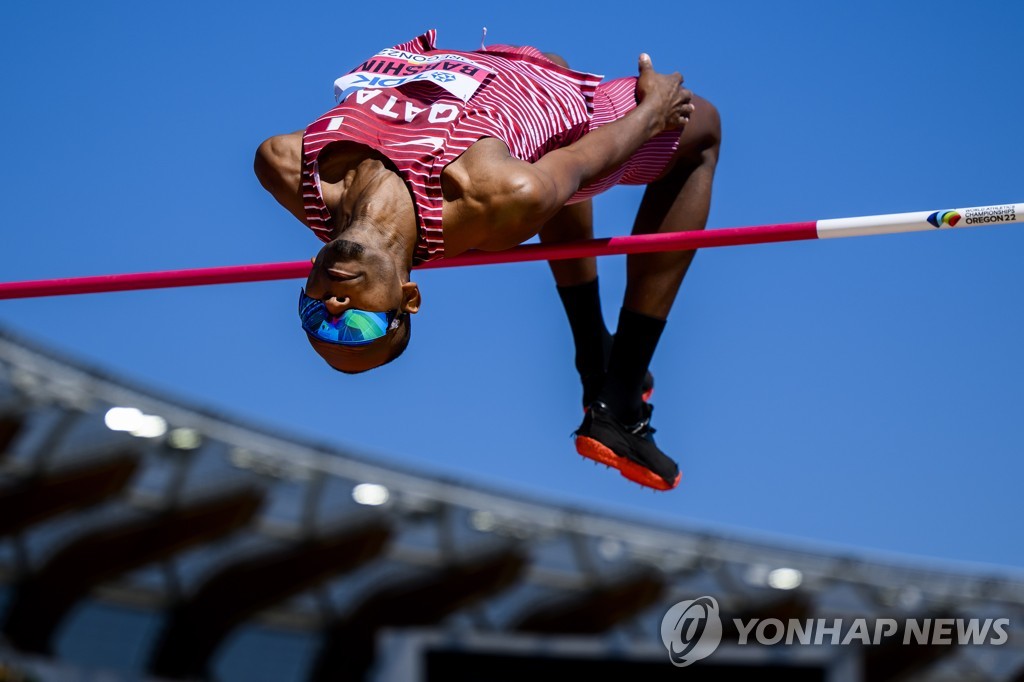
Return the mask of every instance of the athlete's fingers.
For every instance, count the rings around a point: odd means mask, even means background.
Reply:
[[[641,53],[639,57],[639,61],[638,66],[640,73],[653,69],[652,61],[650,55],[646,53]]]

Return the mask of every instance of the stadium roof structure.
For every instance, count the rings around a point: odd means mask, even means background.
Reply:
[[[85,605],[121,607],[154,615],[153,625],[111,644],[129,672],[151,679],[228,678],[215,664],[232,635],[245,626],[301,634],[307,643],[293,679],[414,679],[418,664],[400,653],[411,650],[517,653],[552,657],[560,651],[614,653],[618,658],[655,661],[674,674],[661,639],[662,616],[678,601],[712,594],[719,602],[732,663],[778,665],[800,660],[793,647],[758,647],[758,654],[738,650],[732,618],[1010,618],[1010,640],[1004,645],[865,646],[852,664],[844,656],[829,658],[834,675],[817,679],[1024,680],[1024,579],[1008,570],[1000,575],[874,559],[856,552],[822,551],[683,527],[660,526],[509,494],[369,460],[352,453],[301,442],[130,384],[0,330],[0,665],[6,654],[60,663],[75,634],[74,616]]]

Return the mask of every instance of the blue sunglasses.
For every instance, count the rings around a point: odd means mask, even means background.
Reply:
[[[299,305],[298,311],[302,327],[310,336],[325,342],[339,345],[358,346],[370,343],[387,335],[389,331],[398,327],[400,315],[398,311],[378,312],[355,309],[348,309],[338,316],[331,315],[326,309],[324,302],[305,295],[304,289],[300,289]]]

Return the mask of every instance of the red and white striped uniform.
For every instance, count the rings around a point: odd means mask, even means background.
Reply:
[[[443,256],[441,171],[480,138],[494,137],[506,143],[512,156],[532,163],[548,152],[575,142],[590,130],[620,118],[635,106],[635,78],[624,78],[600,85],[601,77],[560,67],[531,47],[494,46],[471,52],[435,49],[435,30],[386,51],[391,57],[368,59],[345,78],[369,85],[347,93],[342,102],[312,123],[304,133],[302,187],[307,223],[322,241],[330,241],[331,216],[320,191],[317,161],[320,151],[331,142],[349,141],[367,145],[390,158],[412,193],[419,230],[414,264]],[[679,134],[673,131],[650,140],[626,165],[576,194],[569,203],[584,200],[617,184],[645,184],[656,178],[676,149]],[[447,89],[456,78],[474,88],[467,101]],[[413,73],[420,79],[393,87],[385,86]],[[428,68],[423,65],[421,54],[433,60]],[[406,62],[392,57],[399,52],[410,59]]]

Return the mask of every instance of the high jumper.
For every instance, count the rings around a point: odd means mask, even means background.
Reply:
[[[299,303],[301,322],[314,349],[334,368],[349,373],[370,370],[398,358],[411,339],[411,316],[421,309],[421,291],[410,277],[412,266],[471,250],[500,251],[514,247],[536,235],[546,244],[592,238],[592,197],[617,184],[647,184],[633,232],[666,233],[705,228],[721,136],[716,108],[683,87],[681,75],[656,73],[647,54],[639,57],[639,76],[603,82],[599,76],[570,69],[562,58],[528,47],[496,45],[471,52],[437,49],[432,31],[367,58],[335,83],[338,104],[301,131],[269,138],[258,149],[254,168],[264,188],[326,243],[315,258]],[[614,337],[602,318],[595,260],[589,257],[550,263],[572,332],[585,416],[575,435],[578,453],[611,466],[638,483],[660,490],[675,488],[680,478],[677,464],[658,449],[652,437],[648,366],[694,251],[637,254],[628,258],[626,291]]]

